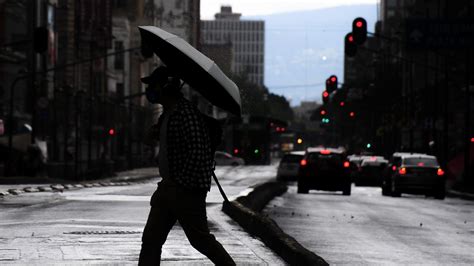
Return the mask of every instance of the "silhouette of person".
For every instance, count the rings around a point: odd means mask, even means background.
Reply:
[[[160,147],[158,157],[159,172],[162,178],[150,201],[151,208],[142,238],[142,246],[139,258],[139,265],[160,265],[162,246],[165,242],[168,234],[174,225],[178,221],[185,233],[191,245],[197,250],[208,257],[212,262],[218,265],[235,265],[234,261],[223,247],[209,231],[206,213],[206,197],[210,187],[213,163],[213,156],[211,152],[209,132],[198,109],[191,102],[184,98],[181,92],[181,82],[178,78],[173,76],[168,68],[161,66],[154,70],[150,76],[141,79],[147,85],[146,96],[150,102],[162,104],[164,112],[160,117],[157,124],[151,127],[151,135],[158,139]]]

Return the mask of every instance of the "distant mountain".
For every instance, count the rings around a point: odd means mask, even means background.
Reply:
[[[274,93],[283,95],[291,101],[291,106],[296,106],[303,100],[320,100],[326,78],[333,74],[337,75],[342,82],[343,74],[344,47],[343,38],[351,29],[353,19],[360,16],[366,19],[369,26],[368,31],[373,32],[377,16],[376,5],[356,5],[278,14],[255,17],[243,17],[243,19],[260,19],[265,20],[265,85]],[[299,86],[287,88],[281,88],[283,85],[317,84],[309,87]]]

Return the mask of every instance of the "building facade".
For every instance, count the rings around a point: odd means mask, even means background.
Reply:
[[[423,152],[436,155],[443,165],[453,177],[472,176],[472,165],[468,166],[473,157],[471,140],[474,133],[474,107],[472,103],[474,99],[473,63],[474,31],[474,2],[466,0],[459,1],[381,0],[379,7],[379,21],[376,26],[376,34],[361,47],[354,58],[345,60],[346,86],[357,84],[366,92],[362,98],[363,108],[376,114],[370,121],[371,126],[365,133],[366,138],[371,138],[377,146],[384,147],[388,152],[399,151]],[[367,76],[354,65],[354,61],[373,67],[374,77]],[[464,165],[456,162],[463,161],[465,166],[463,170],[450,165]],[[371,46],[375,47],[370,55],[365,52]]]
[[[264,21],[254,20],[241,20],[241,14],[232,12],[231,6],[221,6],[221,12],[215,15],[215,20],[201,20],[201,37],[203,46],[231,45],[233,52],[230,58],[231,63],[230,67],[232,74],[236,75],[245,76],[249,81],[263,87],[264,79],[264,34],[265,26]],[[210,51],[211,58],[214,52]]]

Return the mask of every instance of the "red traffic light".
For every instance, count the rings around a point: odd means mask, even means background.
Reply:
[[[332,81],[330,82],[334,82],[333,83],[337,81],[337,78],[335,76],[331,76],[330,80]]]
[[[326,110],[322,109],[320,112],[321,115],[325,115],[327,113]]]
[[[351,117],[355,117],[355,112],[350,112],[349,115]]]
[[[324,104],[328,103],[329,101],[329,94],[327,90],[325,90],[324,92],[323,90],[322,96],[322,100]]]
[[[345,37],[345,43],[344,50],[345,54],[349,57],[354,57],[357,52],[357,48],[353,33],[347,33]]]
[[[110,130],[109,128],[108,134],[111,136],[115,135],[115,129],[111,128]]]
[[[365,19],[361,17],[357,17],[359,18],[354,19],[352,26],[352,32],[355,43],[359,45],[363,44],[366,41],[367,37],[367,23]]]
[[[236,148],[233,150],[234,154],[238,154],[239,153],[239,149]]]
[[[340,104],[341,107],[345,106],[345,102],[343,101],[341,101]]]

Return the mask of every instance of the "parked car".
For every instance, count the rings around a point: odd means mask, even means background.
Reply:
[[[381,156],[367,156],[361,161],[359,169],[354,181],[355,185],[360,186],[381,186],[383,178],[384,171],[388,163],[388,160]]]
[[[303,157],[305,153],[305,151],[294,151],[284,155],[280,161],[277,171],[277,174],[276,179],[280,181],[282,180],[289,181],[296,181],[297,179],[300,162]]]
[[[351,195],[350,164],[344,150],[340,149],[317,147],[319,148],[308,148],[302,160],[301,159],[298,175],[298,193],[308,193],[310,189],[326,190],[333,191],[342,191],[344,195]]]
[[[245,162],[242,158],[234,156],[226,152],[221,151],[217,151],[216,150],[214,160],[215,158],[216,165],[220,166],[227,165],[236,166],[245,165]]]
[[[424,154],[398,154],[391,166],[391,172],[384,180],[382,187],[382,194],[396,197],[400,197],[402,193],[423,194],[427,196],[433,196],[438,199],[444,199],[446,193],[445,188],[446,180],[444,171],[440,166],[435,156],[432,156]]]

